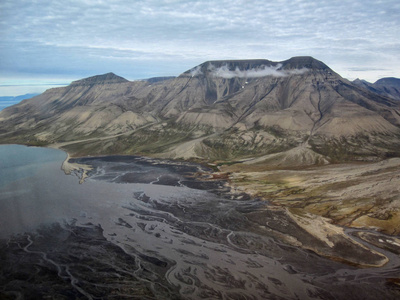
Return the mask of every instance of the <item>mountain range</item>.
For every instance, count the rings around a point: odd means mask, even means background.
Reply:
[[[31,94],[27,94],[16,96],[1,96],[0,99],[0,110],[1,110],[9,106],[16,104],[25,99],[28,99],[38,95],[33,93]]]
[[[385,96],[389,97],[396,100],[400,100],[400,79],[391,77],[386,77],[388,78],[383,78],[378,80],[374,83],[370,83],[364,80],[357,79],[353,81],[353,83],[361,87],[363,87],[375,93]]]
[[[387,78],[372,84],[359,80],[352,82],[343,78],[322,62],[310,57],[294,57],[281,62],[265,60],[244,60],[208,61],[187,71],[176,77],[165,77],[134,81],[129,81],[112,73],[95,76],[72,82],[69,86],[50,89],[42,94],[0,111],[0,143],[18,143],[34,145],[46,145],[57,144],[73,155],[135,154],[176,159],[191,159],[218,162],[251,160],[255,162],[278,166],[312,165],[354,160],[371,161],[400,155],[400,118],[399,79]]]

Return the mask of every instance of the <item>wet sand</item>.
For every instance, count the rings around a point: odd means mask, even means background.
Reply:
[[[241,193],[231,193],[224,180],[210,180],[207,176],[208,169],[194,164],[170,162],[138,157],[116,157],[72,159],[72,163],[91,165],[86,182],[80,186],[74,177],[78,191],[72,195],[76,200],[81,193],[86,197],[79,200],[79,210],[70,209],[69,219],[41,227],[38,231],[13,235],[1,241],[0,252],[1,266],[0,295],[16,299],[21,296],[28,298],[32,295],[42,298],[46,296],[63,299],[309,299],[398,299],[400,292],[395,279],[399,277],[400,260],[392,252],[379,248],[374,248],[390,261],[380,268],[359,268],[355,259],[379,262],[383,257],[333,236],[328,242],[317,238],[296,222],[286,210],[268,205],[266,201],[252,199]],[[326,257],[336,258],[343,256],[343,261],[335,261]]]

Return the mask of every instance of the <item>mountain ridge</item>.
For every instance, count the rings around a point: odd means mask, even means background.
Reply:
[[[128,80],[115,74],[111,72],[100,75],[97,75],[74,81],[69,85],[73,86],[84,85],[105,84],[109,84],[122,83],[129,82]]]
[[[307,164],[313,164],[311,157],[315,156],[315,162],[330,161],[377,159],[389,155],[399,156],[400,116],[398,102],[344,79],[322,62],[311,57],[303,56],[277,62],[262,59],[250,60],[230,60],[208,61],[182,73],[177,77],[169,77],[147,81],[129,81],[111,72],[74,81],[67,87],[52,89],[17,106],[8,108],[0,113],[0,142],[22,143],[28,139],[30,144],[44,144],[101,138],[79,147],[73,146],[75,155],[98,154],[141,154],[175,158],[180,157],[213,160],[233,160],[254,157],[258,157],[306,146],[316,155],[308,155]]]
[[[282,68],[289,69],[298,68],[296,69],[306,68],[311,69],[315,69],[328,70],[332,72],[332,70],[325,64],[323,62],[316,59],[310,56],[296,56],[282,62]]]
[[[304,222],[313,228],[315,220],[324,220],[331,226],[331,222],[342,226],[363,227],[396,235],[400,232],[399,166],[400,162],[400,102],[384,93],[376,86],[365,86],[365,82],[352,82],[343,78],[323,63],[310,57],[299,57],[280,62],[260,60],[210,61],[199,65],[173,78],[128,81],[110,73],[83,79],[65,87],[51,89],[33,98],[0,111],[0,143],[46,146],[65,150],[69,157],[63,165],[66,172],[80,168],[83,183],[88,167],[67,163],[70,157],[113,155],[141,155],[154,158],[192,161],[206,164],[216,171],[209,178],[228,178],[226,184],[232,187],[232,192],[239,191],[267,200],[272,206],[277,204],[296,218],[305,218]],[[327,226],[317,229],[317,237],[322,231],[333,243],[333,237],[325,231]]]
[[[352,82],[358,86],[359,86],[369,90],[380,95],[396,100],[400,100],[400,80],[399,78],[389,77],[385,77],[387,78],[382,78],[378,80],[374,83],[371,83],[365,80],[363,80],[357,79]]]
[[[393,87],[400,88],[400,79],[398,78],[390,77],[386,77],[378,80],[373,84],[377,85],[388,86]]]

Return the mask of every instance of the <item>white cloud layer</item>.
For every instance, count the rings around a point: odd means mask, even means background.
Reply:
[[[397,76],[400,69],[400,2],[396,0],[321,0],[317,1],[303,0],[283,0],[275,1],[253,0],[222,0],[218,1],[206,0],[139,0],[135,1],[119,0],[71,0],[67,1],[51,0],[34,1],[28,0],[1,0],[0,8],[0,75],[5,76],[9,73],[34,74],[67,74],[78,78],[112,71],[129,79],[166,75],[176,75],[207,60],[264,58],[275,61],[282,61],[294,56],[309,55],[321,60],[343,76],[353,78],[359,77],[372,81],[385,76]]]
[[[306,68],[289,70],[285,70],[279,69],[283,66],[280,63],[275,66],[269,66],[263,65],[258,68],[254,68],[246,70],[240,70],[237,66],[235,70],[230,70],[227,65],[217,68],[211,64],[208,68],[212,76],[224,78],[228,79],[233,78],[256,78],[268,76],[279,77],[285,77],[291,75],[302,74],[308,71]]]

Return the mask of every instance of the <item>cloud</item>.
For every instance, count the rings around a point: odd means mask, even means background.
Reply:
[[[201,72],[201,67],[199,66],[196,67],[190,70],[190,73],[192,77],[197,76],[199,76],[203,74],[202,70]]]
[[[208,67],[208,71],[215,77],[219,77],[228,79],[235,78],[256,78],[268,76],[279,77],[285,77],[291,75],[303,74],[309,70],[305,68],[299,69],[285,70],[281,69],[282,65],[278,64],[275,66],[269,66],[263,65],[259,67],[246,70],[240,70],[237,66],[234,70],[230,70],[227,65],[217,68],[213,65],[211,63]]]
[[[29,72],[36,70],[46,72],[84,68],[86,72],[101,73],[112,71],[125,70],[125,77],[136,78],[142,76],[136,73],[138,63],[153,70],[163,67],[158,72],[167,75],[175,75],[207,60],[263,58],[278,61],[301,55],[310,55],[330,65],[349,62],[356,66],[376,68],[380,60],[387,58],[383,67],[400,70],[400,38],[397,31],[400,26],[400,2],[396,0],[347,0],[337,1],[325,0],[315,1],[303,0],[255,1],[239,0],[195,0],[191,1],[143,0],[134,1],[120,0],[107,1],[97,0],[70,0],[67,5],[61,1],[1,0],[0,5],[0,69],[8,71]]]

